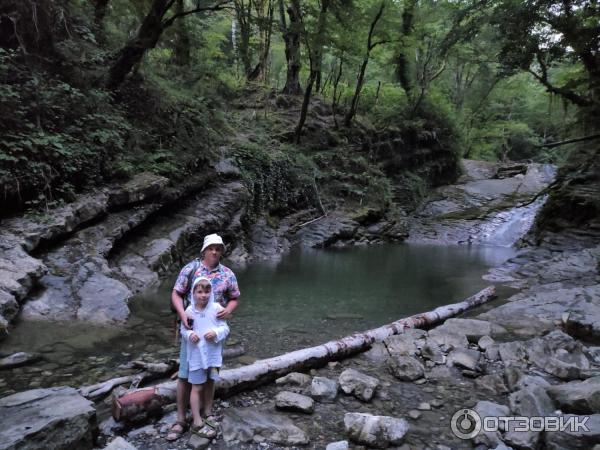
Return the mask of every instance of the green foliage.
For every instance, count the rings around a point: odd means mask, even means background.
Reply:
[[[314,186],[317,171],[315,166],[309,158],[288,148],[266,150],[265,144],[246,142],[237,146],[233,152],[233,157],[237,164],[241,168],[244,181],[253,197],[252,212],[258,214],[265,211],[272,216],[282,216],[292,208],[312,206],[316,205],[316,194]]]

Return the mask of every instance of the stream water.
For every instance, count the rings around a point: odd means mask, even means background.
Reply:
[[[462,300],[489,284],[480,279],[487,270],[514,255],[515,251],[511,248],[484,246],[446,246],[387,245],[343,250],[307,250],[292,252],[276,263],[268,262],[254,263],[244,268],[231,266],[237,274],[242,294],[239,308],[229,322],[232,332],[229,343],[243,343],[247,350],[246,356],[261,358],[304,347],[314,345],[358,331],[369,329],[415,313],[431,310],[437,306]],[[132,316],[125,327],[97,327],[77,322],[59,323],[21,321],[1,345],[0,350],[4,355],[19,351],[39,353],[43,358],[35,364],[0,372],[0,396],[30,388],[63,385],[79,386],[105,380],[129,372],[119,366],[135,359],[159,361],[179,357],[174,342],[173,317],[169,309],[169,297],[175,274],[162,285],[130,301]],[[241,362],[233,360],[226,363],[231,367]]]

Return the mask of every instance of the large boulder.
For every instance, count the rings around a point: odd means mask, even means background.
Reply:
[[[346,413],[344,417],[344,425],[350,439],[357,443],[376,448],[386,448],[390,446],[398,446],[402,441],[409,428],[408,424],[406,420],[387,416],[374,416],[370,414],[360,413]]]
[[[555,432],[545,432],[545,448],[549,450],[583,450],[596,449],[595,444],[600,444],[600,413],[588,416],[581,416],[567,415],[561,416],[564,423],[570,422],[574,425],[566,427],[565,431]]]
[[[341,373],[338,381],[341,388],[344,393],[353,395],[360,400],[367,402],[371,400],[379,383],[378,379],[367,375],[354,369],[350,368],[345,370]]]
[[[0,448],[5,450],[52,449],[92,449],[95,435],[97,434],[97,418],[93,403],[82,396],[72,387],[54,387],[46,389],[38,389],[21,392],[0,399],[0,415],[2,422],[0,429]]]
[[[306,433],[287,418],[277,414],[259,410],[255,408],[230,408],[225,412],[222,427],[223,437],[226,442],[231,443],[236,441],[245,443],[250,442],[260,443],[266,441],[280,445],[289,446],[304,445],[309,443],[309,439]]]
[[[564,384],[549,387],[547,390],[548,395],[552,398],[563,412],[578,414],[589,414],[600,413],[600,376],[596,376],[581,382],[574,381]]]

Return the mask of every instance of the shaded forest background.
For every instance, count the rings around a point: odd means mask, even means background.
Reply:
[[[254,184],[262,176],[262,191],[276,191],[300,201],[305,183],[329,184],[329,193],[386,203],[394,193],[378,176],[396,170],[391,161],[414,142],[428,140],[452,153],[454,159],[467,158],[495,161],[537,161],[562,165],[549,208],[555,210],[570,206],[570,219],[583,223],[600,214],[596,190],[572,188],[599,184],[598,129],[600,110],[600,5],[594,1],[457,0],[453,1],[375,0],[5,0],[0,3],[0,203],[3,216],[26,209],[48,208],[73,198],[79,192],[147,170],[166,176],[177,183],[222,158],[234,157]],[[362,159],[348,149],[363,143],[366,136],[387,135],[399,138],[403,145],[390,149],[385,162],[371,153]],[[401,175],[421,195],[432,184],[448,182],[458,174],[433,173],[428,179],[416,168]],[[358,164],[361,181],[331,183],[330,167]],[[319,128],[309,124],[325,109],[334,119]],[[297,190],[271,185],[276,172]],[[317,150],[324,147],[336,148],[327,158]]]

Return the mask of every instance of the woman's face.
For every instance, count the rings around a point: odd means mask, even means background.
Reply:
[[[211,285],[207,283],[198,283],[195,288],[194,293],[194,297],[196,306],[200,308],[204,308],[207,304],[210,297]]]
[[[223,247],[218,244],[212,244],[207,247],[204,251],[203,256],[204,261],[208,267],[212,268],[219,264],[223,251]]]

